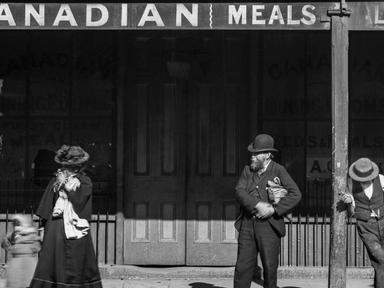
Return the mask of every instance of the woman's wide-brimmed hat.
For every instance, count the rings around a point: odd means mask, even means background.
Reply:
[[[71,165],[77,166],[82,164],[89,160],[89,154],[85,151],[79,146],[73,146],[63,145],[56,153],[54,160],[58,163],[62,165],[73,166]]]
[[[352,163],[349,169],[349,176],[354,180],[360,182],[365,182],[370,181],[374,179],[378,176],[379,172],[379,170],[378,165],[369,159],[367,158],[361,158],[356,161]]]
[[[253,142],[248,146],[248,151],[252,153],[275,152],[279,150],[274,148],[274,140],[270,135],[266,134],[260,134],[255,137]]]

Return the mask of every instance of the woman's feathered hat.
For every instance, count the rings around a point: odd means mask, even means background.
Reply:
[[[73,146],[63,145],[56,153],[54,160],[58,163],[62,165],[72,166],[71,165],[77,166],[82,164],[89,160],[89,154],[85,151],[79,146]]]

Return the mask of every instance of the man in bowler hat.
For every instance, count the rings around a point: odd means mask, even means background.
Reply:
[[[349,216],[353,216],[357,219],[356,223],[359,235],[367,250],[370,260],[375,272],[374,287],[378,288],[384,287],[384,194],[384,176],[379,173],[379,169],[376,163],[367,158],[361,158],[351,164],[348,172],[349,176],[347,184],[348,190],[346,193],[341,193],[341,200],[348,204]]]
[[[245,166],[236,186],[235,192],[235,196],[241,207],[242,213],[242,217],[238,226],[239,231],[238,246],[238,252],[234,278],[234,288],[250,288],[257,260],[258,253],[260,253],[263,269],[263,287],[268,288],[277,288],[277,278],[278,258],[280,247],[280,241],[281,237],[285,236],[285,227],[283,216],[288,213],[298,204],[301,198],[300,190],[288,173],[285,168],[272,160],[273,156],[271,153],[277,151],[274,147],[274,139],[269,135],[265,134],[261,134],[256,136],[253,142],[247,147],[251,155],[251,164]],[[287,194],[273,207],[268,197],[267,186],[268,181],[273,181],[277,176],[282,186],[287,190]]]

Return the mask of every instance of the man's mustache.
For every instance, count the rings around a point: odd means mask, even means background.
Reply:
[[[257,171],[263,168],[263,162],[261,161],[255,160],[251,160],[251,162],[250,166],[252,170],[256,170]]]

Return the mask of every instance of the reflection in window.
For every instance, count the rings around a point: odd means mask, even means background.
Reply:
[[[97,36],[92,32],[69,32],[57,33],[45,31],[33,32],[27,37],[22,33],[11,32],[1,32],[10,40],[2,43],[0,63],[0,205],[0,213],[36,209],[41,196],[49,180],[54,174],[58,167],[53,159],[55,151],[63,144],[82,146],[91,156],[86,171],[94,183],[93,205],[95,213],[113,213],[115,208],[115,196],[113,183],[114,165],[113,161],[114,101],[113,59],[114,51],[113,33],[98,32]]]

